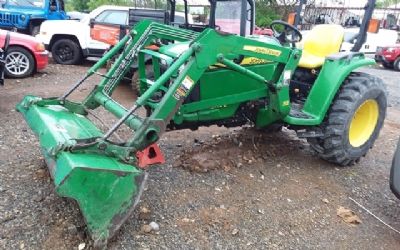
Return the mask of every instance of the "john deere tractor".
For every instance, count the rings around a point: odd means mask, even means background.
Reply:
[[[375,64],[374,60],[367,58],[361,53],[338,53],[345,31],[338,25],[321,25],[311,31],[303,41],[304,49],[294,47],[303,37],[295,27],[278,20],[270,24],[275,37],[257,36],[251,34],[254,23],[254,0],[217,0],[211,11],[211,27],[199,32],[144,20],[138,23],[124,38],[87,72],[85,76],[62,96],[53,98],[26,96],[17,107],[33,131],[38,135],[42,151],[59,195],[75,199],[79,205],[96,246],[103,248],[132,211],[139,201],[147,175],[147,165],[163,163],[163,157],[156,143],[164,132],[188,128],[194,130],[201,126],[217,125],[229,127],[250,124],[258,128],[266,128],[278,124],[297,131],[299,136],[307,139],[321,158],[340,166],[347,166],[358,162],[374,144],[385,118],[387,102],[383,81],[373,76],[353,71],[361,67]],[[130,108],[125,108],[111,97],[113,93],[136,59],[139,65],[140,95]],[[69,96],[94,74],[103,75],[103,79],[82,102],[71,101]],[[104,132],[90,119],[94,109],[103,107],[119,120]],[[124,124],[132,130],[132,136],[123,141],[116,140],[115,133]],[[122,50],[123,51],[105,75],[97,71]]]

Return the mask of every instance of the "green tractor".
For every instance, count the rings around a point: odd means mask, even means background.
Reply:
[[[373,145],[383,124],[386,112],[387,101],[383,81],[373,76],[353,71],[361,67],[375,64],[374,60],[366,58],[362,53],[338,53],[344,34],[342,27],[334,25],[321,25],[311,31],[303,42],[304,49],[299,49],[294,45],[303,38],[296,28],[282,21],[274,21],[271,26],[275,37],[251,35],[254,24],[254,0],[214,0],[210,15],[210,27],[200,32],[148,21],[140,21],[123,39],[89,70],[84,77],[62,96],[53,98],[26,96],[17,107],[33,131],[38,135],[42,151],[59,195],[76,200],[86,221],[88,229],[97,247],[104,247],[137,205],[147,177],[146,166],[163,163],[163,157],[156,143],[165,131],[215,125],[230,127],[252,123],[257,128],[270,128],[274,126],[284,126],[297,131],[299,137],[306,138],[321,158],[341,166],[351,165],[359,161]],[[140,95],[131,108],[125,108],[112,98],[113,92],[135,62],[139,64]],[[71,101],[68,97],[90,77],[96,74],[102,75],[103,79],[82,102]],[[102,131],[88,117],[99,106],[113,114],[119,120],[106,131]],[[124,124],[133,130],[132,136],[122,142],[115,139],[116,132]],[[121,51],[120,56],[104,76],[97,71]],[[225,10],[232,10],[231,15]]]

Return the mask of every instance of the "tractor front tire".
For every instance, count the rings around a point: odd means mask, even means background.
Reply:
[[[312,148],[314,148],[321,158],[341,166],[349,166],[359,161],[361,157],[365,156],[376,140],[383,125],[386,114],[387,104],[387,96],[383,81],[378,78],[365,73],[351,73],[344,82],[336,96],[321,127],[324,133],[324,137],[316,139],[310,139],[309,142]]]

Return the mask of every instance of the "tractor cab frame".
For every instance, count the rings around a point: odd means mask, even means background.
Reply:
[[[255,27],[255,4],[253,0],[209,0],[210,6],[210,13],[208,23],[203,25],[199,24],[189,24],[189,5],[187,0],[183,0],[185,17],[185,24],[179,27],[200,32],[207,28],[212,28],[224,32],[236,34],[242,36],[251,35]],[[172,0],[170,2],[171,23],[174,23],[176,5],[176,1]]]

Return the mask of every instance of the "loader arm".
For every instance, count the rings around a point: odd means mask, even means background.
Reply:
[[[287,76],[285,81],[283,71],[293,72],[300,57],[300,51],[273,45],[267,45],[261,42],[229,34],[221,34],[214,30],[209,29],[201,33],[190,32],[155,23],[142,22],[140,27],[134,29],[137,34],[127,46],[115,65],[107,74],[103,81],[89,97],[84,102],[85,108],[94,108],[101,104],[119,118],[120,122],[107,132],[100,143],[105,143],[111,134],[123,123],[131,127],[135,132],[133,137],[127,142],[126,147],[134,151],[142,150],[158,140],[175,114],[180,108],[186,98],[205,71],[213,65],[221,64],[225,67],[245,75],[262,83],[262,88],[265,97],[271,99],[270,109],[276,110],[276,116],[284,117],[289,113],[288,96],[288,81],[291,75]],[[136,101],[135,105],[128,111],[122,108],[111,97],[113,91],[132,63],[133,55],[142,50],[156,39],[166,39],[180,42],[184,41],[182,31],[187,35],[186,41],[190,41],[190,47],[177,58],[173,62],[169,67]],[[262,60],[272,61],[277,63],[275,72],[270,81],[233,61],[241,56],[248,57],[255,57]],[[140,107],[148,105],[153,94],[164,87],[167,81],[172,81],[163,98],[153,109],[151,116],[142,119],[133,113]],[[143,68],[143,57],[138,59]],[[254,95],[247,98],[254,99]],[[142,29],[142,25],[148,27]]]

